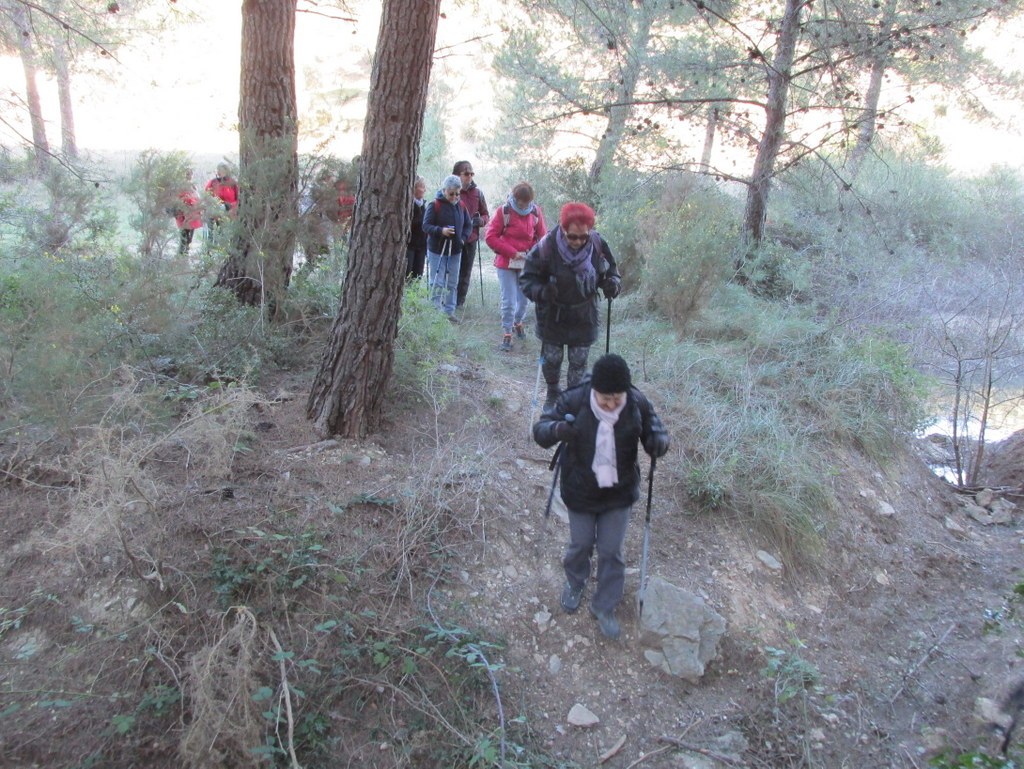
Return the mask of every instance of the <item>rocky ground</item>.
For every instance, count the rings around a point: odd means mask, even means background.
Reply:
[[[645,504],[638,504],[627,541],[627,598],[621,607],[622,639],[607,641],[586,610],[566,616],[557,604],[562,581],[559,560],[567,529],[557,504],[549,519],[543,515],[551,481],[548,457],[528,436],[536,371],[536,341],[531,339],[506,356],[485,356],[485,365],[460,357],[436,371],[433,402],[402,401],[390,412],[386,429],[364,442],[318,441],[303,413],[311,370],[285,374],[266,386],[267,401],[255,409],[243,474],[193,491],[187,505],[170,509],[177,543],[197,532],[263,525],[267,498],[299,522],[337,514],[341,500],[383,500],[407,493],[417,485],[476,515],[473,541],[463,542],[453,579],[421,592],[412,588],[410,610],[443,627],[468,626],[500,644],[487,652],[487,669],[496,683],[492,722],[525,717],[530,741],[565,766],[660,769],[671,767],[922,767],[942,750],[965,751],[992,744],[991,734],[974,715],[980,697],[996,701],[1022,674],[1021,572],[1024,517],[1014,508],[998,521],[968,515],[967,496],[953,492],[912,448],[883,469],[848,451],[831,457],[838,509],[827,516],[826,549],[813,564],[791,564],[737,519],[697,511],[683,492],[686,464],[685,434],[670,411],[662,414],[677,444],[657,467],[652,508],[650,573],[702,598],[727,621],[717,657],[698,681],[684,681],[653,668],[640,647],[635,599]],[[28,719],[24,696],[68,659],[69,642],[94,639],[104,626],[104,645],[141,623],[138,596],[169,571],[151,548],[148,562],[132,564],[114,529],[76,514],[82,503],[52,482],[32,481],[3,487],[0,656],[6,679],[0,702],[0,765],[48,765],[25,757],[59,754],[63,732],[39,715]],[[994,450],[1002,493],[981,502],[1009,499],[1022,482],[1015,455]],[[196,485],[181,455],[162,470],[168,484]],[[60,595],[60,606],[16,614],[28,595]],[[367,532],[338,525],[338,541],[354,541]],[[62,673],[80,689],[90,676],[71,668]],[[173,746],[153,736],[147,749],[165,756]],[[111,652],[110,665],[132,665]],[[388,766],[380,756],[360,765]],[[515,744],[500,746],[514,758]],[[459,333],[477,333],[470,322]]]

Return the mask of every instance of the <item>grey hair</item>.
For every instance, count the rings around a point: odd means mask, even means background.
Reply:
[[[447,191],[453,189],[461,189],[462,185],[461,179],[455,175],[448,175],[443,181],[441,187],[442,191]]]

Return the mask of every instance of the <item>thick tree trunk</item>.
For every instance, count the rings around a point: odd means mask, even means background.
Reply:
[[[371,82],[349,252],[349,265],[344,282],[341,305],[307,403],[307,413],[321,437],[336,434],[356,438],[366,436],[378,423],[392,373],[405,270],[405,246],[409,225],[408,212],[416,169],[439,13],[440,0],[384,0]]]
[[[297,151],[296,92],[294,62],[294,41],[296,0],[244,0],[242,7],[242,53],[239,116],[240,134],[239,205],[228,257],[218,274],[217,285],[230,288],[244,304],[265,305],[273,315],[289,283],[296,231]]]
[[[39,173],[45,172],[50,155],[37,82],[37,70],[33,45],[33,32],[30,18],[27,8],[19,2],[15,2],[10,5],[10,12],[18,42],[19,52],[23,67],[26,85],[26,97],[29,113],[36,168]]]
[[[52,46],[52,50],[58,93],[61,123],[62,152],[69,160],[76,160],[78,156],[71,89],[71,78],[67,60],[67,53],[64,43],[59,39],[54,39]]]
[[[743,228],[750,255],[763,241],[769,194],[776,160],[785,135],[786,110],[791,72],[796,44],[800,31],[800,13],[807,0],[786,0],[786,6],[780,25],[775,56],[767,71],[768,85],[765,109],[766,113],[765,130],[759,143],[747,196]]]

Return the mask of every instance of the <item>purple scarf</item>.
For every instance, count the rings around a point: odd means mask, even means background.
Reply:
[[[572,251],[565,237],[564,230],[560,227],[555,232],[555,238],[558,252],[563,262],[573,270],[579,292],[585,299],[596,293],[597,285],[597,275],[592,262],[592,257],[599,236],[593,229],[586,244],[576,252]]]

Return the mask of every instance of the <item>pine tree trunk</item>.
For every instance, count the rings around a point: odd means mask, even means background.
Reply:
[[[218,274],[217,285],[230,288],[244,304],[266,306],[272,316],[289,284],[296,231],[297,157],[296,93],[294,61],[294,41],[296,0],[244,0],[242,7],[242,52],[239,114],[240,134],[239,204],[228,258]]]
[[[711,107],[708,111],[705,133],[705,139],[702,152],[699,171],[707,172],[711,170],[711,160],[715,138],[719,121],[719,107]]]
[[[877,128],[878,107],[884,75],[890,63],[890,56],[885,45],[876,44],[870,48],[871,52],[870,68],[867,88],[864,95],[863,106],[857,125],[857,139],[847,166],[852,178],[858,174],[862,163],[874,139]],[[897,3],[893,1],[886,4],[875,38],[876,43],[883,41],[893,34],[893,27],[896,22]]]
[[[619,84],[614,93],[615,104],[607,108],[608,116],[606,127],[599,142],[589,173],[589,183],[591,194],[596,202],[598,189],[604,169],[613,163],[615,154],[623,140],[629,118],[634,114],[634,108],[632,104],[643,62],[642,57],[648,46],[650,35],[650,15],[641,9],[638,29],[632,40],[628,41],[628,54],[618,74]]]
[[[318,434],[357,438],[366,436],[379,422],[392,371],[405,274],[405,245],[409,228],[408,214],[419,151],[439,10],[440,0],[384,0],[372,74],[346,275],[339,310],[307,403],[307,414]]]
[[[37,82],[37,70],[33,45],[33,33],[27,8],[19,2],[14,2],[10,9],[12,19],[17,37],[19,52],[23,67],[26,85],[26,99],[28,106],[37,172],[41,174],[46,170],[50,154]]]
[[[70,160],[77,160],[78,154],[74,118],[73,101],[71,91],[71,79],[66,52],[63,42],[58,38],[53,40],[52,48],[59,102],[61,125],[62,153]]]
[[[877,128],[877,115],[882,83],[887,66],[885,61],[881,59],[875,59],[872,63],[868,86],[865,96],[863,109],[859,118],[857,128],[857,141],[847,165],[852,177],[856,177],[863,161],[873,141]]]
[[[765,108],[766,112],[765,128],[759,143],[747,196],[743,230],[750,255],[763,241],[768,201],[776,160],[785,135],[786,110],[790,78],[796,43],[800,33],[800,12],[807,0],[786,0],[786,6],[780,26],[775,57],[767,70],[768,88]]]

